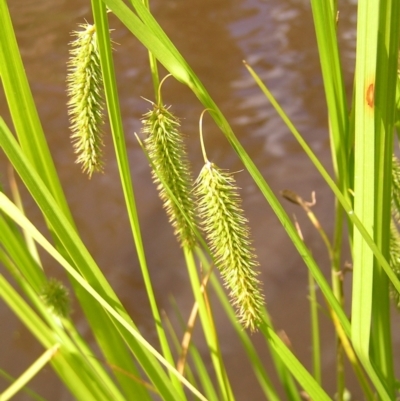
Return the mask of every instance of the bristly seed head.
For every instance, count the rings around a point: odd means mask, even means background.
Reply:
[[[70,57],[68,64],[67,89],[67,93],[70,99],[68,103],[72,135],[71,136],[74,146],[75,152],[78,156],[76,162],[81,164],[83,171],[88,173],[89,177],[96,171],[103,171],[102,151],[103,143],[102,137],[103,113],[104,103],[102,97],[102,77],[97,39],[95,26],[86,23],[79,26],[83,29],[73,33],[76,38],[71,44]]]
[[[52,278],[45,285],[42,289],[40,296],[43,301],[48,309],[55,315],[59,317],[68,317],[71,311],[69,291],[61,282],[57,280]]]
[[[260,287],[257,269],[259,265],[255,257],[251,243],[248,222],[244,216],[235,181],[232,175],[221,170],[213,163],[207,162],[201,171],[195,185],[195,193],[199,200],[198,206],[203,228],[207,236],[217,266],[220,270],[225,286],[230,289],[230,295],[237,312],[238,318],[245,328],[255,331],[261,321],[262,309],[264,302]]]
[[[154,167],[152,174],[154,183],[156,182],[160,197],[164,204],[164,207],[175,230],[175,234],[181,244],[191,247],[195,246],[196,240],[192,227],[196,226],[194,215],[194,205],[191,190],[192,180],[189,163],[187,157],[182,135],[179,131],[179,121],[166,107],[153,104],[153,109],[144,115],[142,120],[143,126],[142,131],[148,136],[145,140],[145,146]],[[170,189],[179,205],[179,207],[164,186],[165,185]],[[186,220],[189,219],[190,223]]]
[[[400,237],[398,229],[400,221],[400,162],[394,154],[392,156],[392,174],[391,197],[391,210],[392,218],[390,230],[390,259],[389,257],[390,266],[399,280],[400,278]],[[400,294],[392,284],[389,292],[393,300],[397,309],[400,310]]]
[[[390,256],[389,260],[390,266],[397,277],[400,281],[400,236],[397,228],[394,222],[392,220],[390,230]],[[397,309],[400,310],[400,294],[391,283],[390,290],[390,295]]]

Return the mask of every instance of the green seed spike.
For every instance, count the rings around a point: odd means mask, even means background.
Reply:
[[[80,25],[82,30],[73,32],[76,39],[71,42],[70,59],[68,63],[67,92],[70,99],[68,103],[70,120],[71,136],[77,158],[76,163],[82,164],[82,170],[88,173],[90,178],[94,172],[101,172],[103,169],[102,152],[103,142],[102,137],[103,113],[104,103],[102,97],[102,77],[95,25],[85,23]]]
[[[195,194],[199,200],[199,213],[202,221],[202,225],[210,245],[216,264],[220,271],[225,285],[229,289],[232,302],[236,308],[237,316],[244,327],[254,331],[261,322],[261,318],[264,301],[260,288],[260,282],[257,277],[259,273],[257,270],[259,265],[256,259],[251,243],[248,222],[244,215],[238,190],[232,174],[223,171],[207,160],[203,141],[200,118],[200,130],[201,142],[205,163],[195,183]]]
[[[391,222],[390,241],[390,256],[389,260],[391,268],[400,280],[400,236],[398,230],[393,221]],[[400,293],[395,289],[392,284],[390,287],[390,294],[393,301],[397,309],[400,310]]]
[[[392,220],[390,230],[390,256],[389,261],[392,269],[398,278],[400,278],[400,236],[398,230],[398,225],[400,222],[400,163],[396,156],[393,153],[392,160],[392,181],[391,206]],[[391,297],[394,302],[397,309],[400,310],[400,293],[391,285],[390,292]]]
[[[194,205],[191,192],[192,178],[183,140],[183,137],[179,130],[179,120],[164,106],[153,104],[153,109],[144,115],[142,120],[143,126],[142,130],[148,137],[144,140],[146,149],[154,167],[152,174],[154,183],[157,184],[159,195],[163,203],[170,221],[175,229],[175,234],[182,246],[186,246],[193,247],[196,242],[196,238],[192,228],[196,226],[194,215]],[[172,192],[179,205],[179,207],[164,186],[165,184]]]
[[[400,221],[400,163],[396,156],[393,153],[392,158],[392,192],[391,196],[392,200],[392,214],[398,224]]]
[[[52,278],[45,285],[42,289],[40,296],[48,309],[55,315],[59,317],[68,317],[70,313],[71,308],[70,303],[70,298],[68,289],[59,281]]]

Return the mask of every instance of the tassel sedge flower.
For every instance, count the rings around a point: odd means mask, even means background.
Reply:
[[[390,230],[390,253],[389,264],[396,275],[400,280],[400,236],[398,230],[398,226],[400,222],[400,163],[396,156],[393,153],[392,160],[392,177],[391,200],[391,210],[392,218]],[[391,297],[393,300],[397,309],[400,310],[400,294],[392,284],[390,290]]]
[[[102,83],[102,77],[95,25],[85,24],[79,25],[83,30],[74,32],[76,39],[71,43],[70,58],[68,63],[67,92],[70,99],[68,103],[72,134],[71,137],[77,157],[76,163],[81,164],[83,171],[88,173],[89,177],[95,172],[103,171],[102,152],[103,143],[102,136],[103,114]]]
[[[170,221],[174,228],[174,232],[182,246],[186,245],[192,248],[195,244],[196,240],[192,227],[196,226],[194,215],[194,206],[191,191],[191,184],[192,180],[182,135],[179,131],[179,120],[165,107],[153,104],[153,109],[144,115],[142,120],[143,126],[142,130],[148,137],[144,140],[146,149],[155,169],[152,173],[154,183],[156,184],[161,199]],[[174,195],[180,207],[175,203],[164,186],[167,185]],[[191,221],[190,225],[184,215]]]
[[[200,125],[201,142],[205,163],[195,183],[195,194],[198,199],[198,206],[203,228],[206,234],[216,265],[219,269],[225,286],[230,290],[230,296],[238,317],[244,327],[254,331],[261,322],[261,315],[264,302],[260,287],[260,282],[257,277],[259,273],[257,269],[259,265],[256,259],[251,243],[248,222],[244,215],[241,205],[240,197],[232,174],[223,171],[214,164],[208,161],[206,157]]]
[[[400,278],[400,238],[398,230],[393,221],[392,220],[390,230],[390,251],[389,264],[393,271],[396,275],[399,280]],[[400,294],[391,283],[390,289],[390,293],[391,297],[394,302],[397,309],[400,310]]]
[[[400,163],[396,156],[393,153],[392,158],[392,185],[391,190],[392,214],[398,224],[400,221]]]
[[[245,328],[255,331],[261,320],[261,310],[263,306],[263,297],[260,291],[260,283],[257,277],[259,273],[256,270],[259,265],[255,258],[254,251],[251,245],[250,236],[247,219],[243,215],[239,197],[233,176],[221,170],[213,163],[206,162],[196,182],[195,192],[199,199],[199,211],[203,227],[209,241],[211,250],[215,258],[215,262],[221,273],[225,286],[229,288],[232,301],[237,310],[238,318]]]
[[[40,296],[43,301],[48,309],[56,316],[65,318],[69,316],[71,309],[70,302],[70,298],[68,289],[59,281],[52,278],[45,285],[42,289]]]

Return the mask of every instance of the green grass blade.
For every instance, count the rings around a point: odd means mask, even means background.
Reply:
[[[27,386],[26,386],[20,390],[23,392],[29,396],[30,396],[32,400],[39,401],[48,401],[37,393],[32,390]],[[9,382],[11,382],[15,380],[16,378],[4,371],[5,370],[0,369],[0,375],[1,377]]]
[[[93,261],[90,256],[83,256],[88,254],[75,231],[71,226],[60,210],[52,197],[29,163],[23,156],[22,151],[18,151],[18,146],[10,132],[1,120],[4,129],[0,135],[0,142],[8,137],[14,143],[13,156],[8,155],[11,162],[18,166],[17,170],[21,175],[21,168],[23,169],[22,178],[26,185],[28,181],[28,189],[32,190],[32,186],[34,187],[33,192],[34,197],[40,207],[50,212],[50,215],[45,213],[45,217],[52,224],[54,231],[61,235],[60,240],[64,245],[71,252],[77,257],[80,253],[82,258],[78,264],[83,269],[87,268],[86,273],[92,282],[101,281],[98,285],[101,290],[109,290],[110,298],[116,298],[111,294],[113,293],[104,277],[100,272]],[[128,354],[124,343],[121,339],[119,334],[110,323],[109,319],[101,308],[89,299],[85,298],[86,294],[78,291],[77,294],[80,299],[84,311],[87,307],[87,317],[101,346],[111,365],[115,365],[128,372],[134,372],[138,376],[137,370]],[[125,375],[120,375],[116,373],[117,377],[126,384],[126,389],[128,393],[135,388],[135,384]],[[67,244],[69,241],[80,249],[78,252],[71,250]],[[137,392],[144,392],[143,397],[146,395],[142,386],[138,386]],[[28,273],[28,277],[32,277],[31,273]],[[87,263],[91,265],[89,269]],[[64,239],[61,238],[64,234]]]
[[[229,300],[216,276],[213,273],[210,278],[213,288],[217,295],[220,302],[224,309],[226,314],[231,322],[247,354],[249,360],[262,389],[264,393],[269,400],[279,400],[275,389],[266,371],[248,334],[242,328],[238,321],[232,306]],[[281,360],[278,354],[274,354],[274,350],[270,349],[274,363],[282,384],[290,400],[300,401],[300,397],[298,391],[290,374]],[[202,264],[207,271],[206,266],[209,266],[209,263],[202,252],[198,252],[198,255]],[[267,317],[263,317],[266,319],[268,325],[272,327],[271,323]]]
[[[375,173],[376,187],[375,236],[377,244],[388,261],[390,260],[391,204],[393,137],[396,107],[396,85],[392,84],[397,81],[397,72],[399,37],[400,5],[398,1],[382,1],[379,6],[379,31],[377,47],[377,57],[375,103],[375,112],[376,164]],[[380,376],[383,377],[392,396],[395,392],[392,343],[390,327],[391,327],[391,315],[389,293],[388,289],[389,281],[384,271],[375,263],[374,268],[372,314],[373,329],[371,333],[372,359]]]
[[[195,299],[199,306],[199,314],[210,355],[214,368],[221,395],[224,400],[234,400],[234,394],[231,387],[222,356],[219,340],[217,334],[212,312],[206,305],[205,298],[201,290],[201,284],[198,273],[196,264],[194,258],[193,252],[186,247],[184,247],[184,253],[190,280]]]
[[[71,223],[72,220],[67,203],[65,199],[43,131],[29,85],[22,62],[7,5],[6,0],[0,0],[0,26],[2,27],[0,31],[0,76],[13,122],[21,147],[29,160],[38,172],[68,219]]]
[[[158,337],[165,357],[172,365],[174,362],[162,323],[148,269],[145,254],[140,228],[129,165],[120,109],[116,84],[115,73],[112,57],[111,40],[109,34],[109,29],[106,8],[103,3],[96,1],[92,1],[92,7],[96,28],[103,74],[103,79],[111,128],[119,171],[129,219],[144,280],[146,289],[150,304]],[[177,390],[183,395],[181,384],[172,374],[172,379]]]
[[[51,330],[27,304],[11,286],[4,277],[3,275],[0,275],[1,289],[0,295],[16,314],[24,323],[29,330],[47,348],[51,348],[54,344],[54,341]]]
[[[317,289],[314,280],[312,276],[309,271],[308,277],[309,297],[310,306],[311,326],[311,334],[313,369],[313,376],[317,382],[321,385],[321,352],[320,335],[319,322],[318,311],[319,307],[317,299]]]
[[[179,56],[175,48],[166,36],[149,12],[141,2],[132,1],[141,12],[141,18],[147,19],[147,24],[143,23],[141,19],[124,3],[120,0],[105,0],[104,2],[121,21],[152,53],[167,69],[179,82],[190,82],[190,77],[187,64],[183,62],[183,58]]]
[[[400,288],[399,283],[394,273],[392,272],[388,263],[372,239],[371,233],[367,231],[358,217],[357,213],[354,213],[351,206],[331,178],[319,161],[305,142],[268,90],[253,71],[248,67],[255,80],[277,110],[288,126],[325,180],[331,188],[347,213],[350,219],[357,228],[360,235],[366,242],[373,253],[379,261],[380,265],[384,268],[385,272],[393,283],[396,288]],[[379,386],[380,382],[376,377],[375,385]],[[374,375],[373,370],[371,370],[370,374]],[[334,308],[336,313],[337,310]],[[320,289],[324,292],[322,288]]]
[[[130,319],[126,319],[122,316],[117,304],[117,310],[112,306],[71,266],[68,262],[45,238],[27,219],[18,209],[4,194],[0,193],[0,209],[5,213],[24,229],[28,231],[38,244],[42,246],[73,278],[78,284],[96,300],[98,304],[102,306],[115,320],[123,328],[149,352],[163,365],[174,374],[198,397],[204,401],[205,399],[183,376],[160,355],[140,334],[133,325]],[[175,401],[183,399],[175,393]]]
[[[230,304],[228,299],[216,277],[213,275],[211,278],[213,288],[217,295],[220,302],[234,329],[240,340],[250,362],[251,366],[263,392],[265,395],[267,400],[274,401],[279,401],[279,396],[267,372],[264,367],[262,362],[250,338],[237,321],[234,310]],[[281,382],[289,399],[293,401],[300,401],[301,399],[295,386],[291,376],[288,372],[280,357],[271,350],[274,364]]]
[[[205,362],[202,357],[198,348],[193,341],[190,341],[189,348],[188,350],[193,363],[194,368],[197,372],[198,377],[204,392],[206,396],[209,401],[220,401],[213,383],[211,379],[210,374]],[[173,299],[173,306],[181,327],[184,331],[188,328],[186,323],[183,319],[179,309],[176,303]],[[193,326],[191,334],[193,335]],[[180,352],[183,347],[180,346]]]
[[[246,65],[249,71],[261,89],[283,120],[318,171],[329,186],[346,213],[348,217],[360,233],[368,245],[372,250],[379,263],[396,289],[400,292],[400,282],[392,270],[389,264],[375,243],[370,234],[366,229],[357,215],[354,211],[352,206],[347,200],[333,180],[313,152],[301,135],[297,130],[271,93],[251,67]],[[335,301],[332,305],[330,301],[330,296],[326,296],[331,291],[328,287],[325,294],[325,289],[321,286],[316,276],[314,276],[322,291],[333,308],[336,312],[342,308]],[[344,327],[347,336],[349,334],[349,326],[346,322]],[[294,241],[296,248],[300,249],[304,248],[299,243],[299,248]],[[342,324],[348,319],[342,320],[340,317],[341,313],[338,314]],[[299,253],[303,255],[303,250]],[[288,232],[290,237],[293,235]],[[279,205],[275,206],[279,209]]]
[[[76,350],[69,347],[59,338],[61,346],[56,355],[52,358],[51,362],[57,372],[74,395],[78,399],[105,401],[109,400],[110,395],[121,401],[121,397],[118,397],[117,393],[112,394],[99,382],[95,380],[92,372]],[[58,336],[43,322],[31,308],[9,284],[1,274],[0,276],[0,295],[13,311],[45,348],[51,348],[54,344],[54,338]]]
[[[233,395],[222,359],[220,353],[220,348],[214,325],[212,318],[208,312],[203,296],[200,290],[201,285],[199,279],[196,265],[194,261],[192,251],[188,247],[184,247],[184,251],[185,257],[193,292],[195,296],[196,301],[199,305],[199,312],[200,318],[208,346],[211,351],[210,355],[221,391],[225,395],[225,399],[230,399],[227,397],[233,397]],[[175,195],[168,186],[160,173],[159,175],[156,167],[150,158],[140,139],[138,138],[139,143],[149,163],[172,200],[180,210],[183,215],[195,233],[197,239],[204,249],[207,254],[212,257],[208,247],[197,228],[192,225],[192,220],[187,216],[185,211],[177,200]]]
[[[297,359],[274,331],[266,323],[261,329],[264,335],[267,339],[274,352],[279,355],[286,365],[287,368],[297,380],[302,388],[306,391],[309,397],[314,400],[325,401],[332,400]]]
[[[376,40],[372,37],[369,41],[365,40],[370,30],[366,27],[372,24],[370,32],[377,32],[379,10],[376,2],[371,2],[369,7],[363,0],[360,4],[360,9],[357,36],[359,38],[357,43],[358,47],[356,65],[356,69],[355,140],[357,144],[355,151],[355,191],[354,210],[368,231],[369,235],[373,236],[375,190],[373,177],[376,175],[374,171],[375,149],[374,115],[373,110],[376,61]],[[372,299],[373,254],[358,231],[354,231],[353,255],[354,261],[353,278],[352,329],[353,343],[357,352],[362,353],[369,349],[370,322]]]
[[[159,89],[160,81],[159,77],[157,61],[156,57],[149,51],[149,63],[153,84],[154,96],[154,100],[155,98],[157,104],[163,104],[161,91],[160,93]],[[147,10],[150,10],[150,5],[149,0],[144,0],[143,3]]]
[[[65,304],[69,301],[59,297],[54,301],[54,294],[49,296],[53,298],[53,304],[51,298],[44,299],[42,295],[46,288],[48,288],[49,282],[44,278],[39,285],[35,285],[33,281],[29,281],[30,275],[30,270],[37,270],[42,274],[42,269],[36,269],[35,263],[29,263],[29,260],[19,258],[18,252],[25,254],[29,251],[18,241],[10,241],[12,234],[3,241],[2,240],[9,233],[5,230],[7,234],[2,236],[0,240],[5,250],[10,256],[6,255],[1,248],[0,255],[0,260],[4,266],[8,269],[26,296],[38,310],[42,317],[53,331],[53,338],[57,338],[61,343],[71,351],[72,359],[79,367],[75,367],[74,370],[79,369],[82,373],[86,372],[91,378],[85,381],[93,384],[97,382],[97,386],[102,393],[109,398],[113,393],[112,398],[122,400],[123,398],[114,383],[77,332],[73,324],[68,318],[67,314],[54,314],[53,310],[64,311],[69,311]],[[0,222],[6,222],[1,216]],[[1,229],[4,229],[5,224],[1,224]],[[73,382],[68,385],[74,385]]]
[[[70,230],[76,231],[71,224],[72,219],[59,182],[44,136],[22,63],[12,26],[6,2],[2,0],[0,4],[0,24],[2,28],[0,32],[0,72],[3,86],[18,137],[26,155],[31,162],[30,171],[37,170],[44,181],[48,191],[54,196],[56,202],[62,210],[63,218],[68,221]],[[109,330],[107,321],[99,322],[102,312],[94,314],[89,320],[98,322],[97,326],[100,332],[101,324],[106,327],[103,331]],[[115,349],[109,355],[116,355]],[[85,310],[86,303],[81,302]],[[58,240],[57,233],[54,239]],[[120,355],[127,354],[121,351]]]
[[[332,158],[337,184],[344,196],[348,198],[348,203],[352,201],[348,190],[351,186],[352,179],[350,166],[352,166],[352,149],[353,139],[350,134],[347,102],[337,36],[337,29],[340,18],[337,7],[337,1],[327,1],[311,0],[312,12],[318,47],[318,52],[320,60],[328,111],[330,139]],[[343,210],[336,200],[335,207],[335,221],[332,266],[332,289],[339,302],[343,300],[342,282],[340,276],[343,233]],[[345,381],[342,355],[339,342],[337,345],[337,370],[338,400],[340,401],[345,389]]]
[[[41,369],[43,369],[57,351],[59,347],[59,344],[55,344],[54,346],[48,349],[17,379],[4,391],[0,395],[2,401],[7,401],[23,388]]]
[[[349,136],[349,123],[345,89],[336,32],[337,16],[328,1],[311,0],[312,11],[317,40],[319,55],[324,83],[325,94],[327,102],[329,119],[330,124],[332,157],[336,174],[342,193],[347,194],[348,182],[348,168],[349,154],[351,147],[351,142]]]
[[[0,31],[0,72],[4,89],[16,131],[23,149],[31,163],[30,170],[37,170],[44,181],[47,188],[53,195],[62,212],[65,219],[72,224],[72,219],[55,170],[44,136],[27,80],[15,38],[9,13],[7,7],[6,2],[2,0],[0,3],[0,24],[2,28]],[[70,230],[75,230],[73,226],[69,224]],[[94,316],[93,320],[98,319]],[[57,234],[55,238],[57,241]]]
[[[355,151],[354,210],[357,215],[370,235],[374,237],[375,210],[376,206],[375,157],[376,148],[375,127],[375,99],[376,77],[377,47],[377,36],[379,21],[380,4],[376,1],[364,1],[359,2],[358,14],[355,95]],[[372,312],[374,265],[374,253],[359,231],[354,230],[353,261],[352,326],[351,338],[354,348],[363,365],[382,399],[387,400],[393,399],[393,390],[388,388],[378,375],[371,363],[370,356],[370,340]]]
[[[175,78],[189,86],[205,107],[212,110],[211,115],[223,132],[251,175],[286,230],[291,239],[311,271],[325,296],[334,309],[348,334],[350,330],[347,318],[337,301],[325,279],[319,270],[311,255],[304,245],[290,219],[255,165],[234,135],[227,121],[207,92],[202,84],[181,56],[177,56],[177,51],[150,14],[145,8],[141,17],[144,21],[144,14],[149,21],[149,26],[144,25],[128,7],[119,0],[103,0],[107,5],[126,26],[157,58],[169,71]],[[154,35],[159,35],[160,39]]]
[[[17,265],[22,267],[20,272],[35,291],[40,291],[40,290],[45,282],[45,274],[41,268],[33,258],[27,249],[24,240],[21,235],[20,232],[15,230],[15,225],[10,223],[0,214],[0,243],[7,252],[13,261],[14,260]]]
[[[111,300],[120,313],[129,322],[129,317],[114,292],[78,236],[60,210],[49,192],[22,153],[15,140],[2,119],[0,119],[0,143],[11,162],[35,200],[59,237],[61,242],[82,274],[104,298]],[[106,355],[110,364],[117,366],[126,371],[138,375],[137,370],[125,348],[125,341],[136,356],[149,376],[150,380],[153,380],[156,387],[160,386],[160,392],[164,394],[165,398],[173,401],[180,399],[169,385],[164,372],[159,364],[125,331],[120,332],[110,322],[110,318],[99,304],[86,297],[81,303],[88,319],[99,343]],[[122,381],[126,381],[126,388],[131,391],[142,392],[145,398],[146,392],[142,385],[133,390],[136,385],[125,375],[121,375],[116,372],[117,377]],[[79,297],[87,293],[75,289]],[[121,339],[121,332],[125,339]]]
[[[256,74],[248,67],[254,78],[291,130],[338,199],[335,233],[333,271],[339,270],[343,209],[349,218],[349,231],[353,236],[354,266],[352,324],[347,319],[336,283],[331,289],[288,216],[265,180],[235,136],[228,123],[197,77],[150,13],[146,2],[131,0],[135,13],[121,0],[91,1],[98,33],[108,107],[118,165],[130,223],[164,357],[160,356],[142,337],[76,232],[48,150],[23,67],[5,0],[0,0],[0,73],[20,146],[0,118],[0,144],[43,213],[60,251],[54,249],[4,195],[0,194],[0,206],[56,259],[70,275],[75,290],[109,366],[115,366],[126,374],[115,373],[126,399],[151,400],[150,394],[143,384],[131,378],[140,376],[130,349],[163,400],[174,401],[187,399],[182,382],[200,399],[206,399],[173,368],[173,360],[160,317],[147,268],[127,156],[111,52],[106,5],[150,51],[154,66],[157,60],[183,84],[189,87],[211,114],[281,222],[333,311],[332,318],[344,344],[351,335],[358,356],[381,399],[387,401],[395,398],[395,388],[390,331],[390,313],[387,289],[390,280],[400,293],[400,282],[389,265],[390,182],[393,124],[395,112],[395,82],[399,36],[400,4],[397,0],[359,0],[355,104],[349,121],[335,26],[336,0],[311,0],[328,107],[333,161],[337,184],[329,175]],[[55,325],[54,320],[45,310],[37,294],[38,288],[47,280],[37,263],[30,256],[22,237],[9,217],[0,218],[0,244],[0,260],[12,271],[17,282],[39,312],[47,335],[61,339],[61,348],[51,362],[71,384],[82,362],[84,367],[76,392],[84,399],[122,399],[118,390],[115,397],[110,397],[114,383],[103,368],[83,356],[87,353],[92,354],[82,341],[79,347],[81,354],[76,358],[72,357],[77,345],[69,339],[78,334],[71,328],[66,332]],[[319,384],[304,368],[267,323],[262,328],[289,399],[298,401],[298,395],[292,374],[313,400],[330,400]],[[193,254],[184,248],[192,289],[199,304],[199,314],[216,374],[221,400],[235,400],[223,361],[212,316],[200,287],[199,276]],[[240,337],[266,396],[275,401],[279,399],[245,334]],[[29,305],[25,314],[17,295],[13,294],[8,282],[0,276],[1,294],[21,319],[36,319]],[[91,389],[97,379],[102,384],[99,388]],[[33,285],[18,276],[18,269]],[[41,336],[46,348],[53,344]],[[353,180],[355,207],[349,189],[353,190]]]
[[[9,168],[9,173],[8,173],[10,189],[14,202],[25,215],[23,203],[14,172],[13,172],[12,168]],[[36,261],[41,267],[41,263],[40,256],[36,248],[33,240],[25,233],[24,234],[25,241],[28,247],[30,253]]]

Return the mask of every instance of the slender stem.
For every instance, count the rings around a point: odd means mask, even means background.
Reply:
[[[172,76],[172,74],[167,74],[161,81],[158,86],[158,89],[156,93],[156,98],[157,104],[160,108],[162,105],[162,101],[161,88],[163,84],[168,77]]]
[[[202,152],[205,164],[209,163],[209,161],[207,157],[205,148],[204,143],[202,128],[202,123],[203,117],[206,111],[210,111],[207,109],[206,109],[202,111],[202,112],[199,119],[199,126],[200,140]]]
[[[201,290],[201,286],[193,253],[187,246],[183,247],[187,267],[193,292],[196,300],[199,306],[199,313],[208,347],[218,383],[220,387],[221,399],[228,401],[232,401],[235,399],[233,391],[230,385],[227,373],[222,358],[221,350],[211,309],[209,307]],[[201,254],[201,250],[197,248],[197,252]]]
[[[123,191],[128,215],[133,237],[135,244],[143,278],[158,337],[165,359],[173,366],[174,361],[162,323],[149,271],[147,264],[140,226],[133,185],[130,172],[124,133],[118,98],[114,67],[111,54],[111,48],[109,36],[108,19],[107,21],[104,3],[99,3],[93,0],[92,3],[92,8],[99,40],[100,57],[103,74],[103,78],[111,129],[120,176]],[[180,381],[170,372],[169,372],[176,391],[183,397],[183,390]]]
[[[312,274],[308,272],[309,287],[310,309],[311,318],[312,340],[312,347],[313,371],[313,375],[317,383],[321,385],[321,353],[320,342],[319,327],[318,310],[318,306],[316,292],[316,284]]]
[[[340,305],[344,306],[343,289],[343,275],[341,270],[340,261],[342,241],[343,221],[343,209],[336,198],[335,201],[335,206],[336,212],[333,247],[331,265],[331,276],[333,292]],[[337,395],[338,401],[343,401],[343,397],[345,389],[344,364],[344,359],[343,346],[337,333],[335,333],[337,340],[336,365],[337,387]]]
[[[153,88],[156,101],[157,105],[162,105],[162,98],[161,94],[159,90],[160,86],[160,83],[158,69],[157,60],[153,53],[150,51],[148,51],[150,69],[153,83]],[[150,11],[150,5],[149,0],[142,0],[143,5]]]

